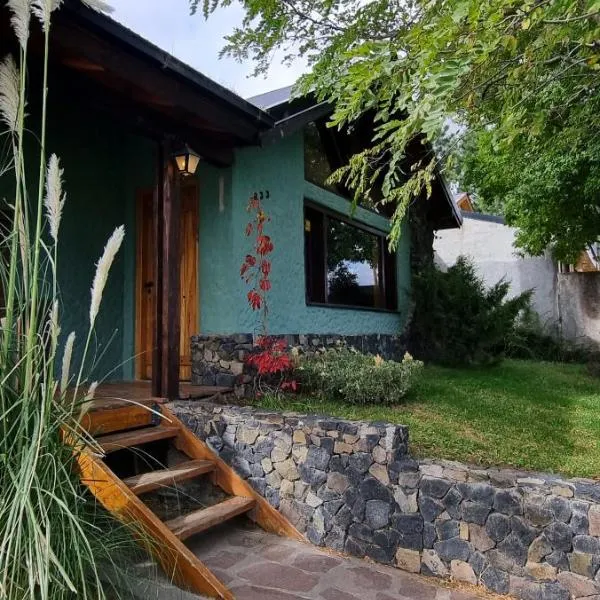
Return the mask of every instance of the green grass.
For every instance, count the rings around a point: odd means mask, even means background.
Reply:
[[[506,360],[499,366],[477,369],[453,369],[430,366],[425,369],[423,377],[400,406],[358,406],[306,398],[285,398],[285,409],[328,414],[355,420],[386,421],[410,426],[410,451],[417,456],[449,459],[485,465],[498,465],[561,473],[565,475],[600,478],[600,379],[591,378],[582,365]],[[267,398],[261,402],[266,407],[271,407]]]

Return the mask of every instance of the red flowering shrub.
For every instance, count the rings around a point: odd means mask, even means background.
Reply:
[[[240,276],[250,287],[246,297],[252,311],[260,311],[260,334],[256,342],[256,350],[246,359],[246,363],[256,370],[255,387],[258,394],[277,393],[281,391],[297,391],[297,381],[289,381],[287,378],[292,369],[292,363],[285,340],[270,337],[267,332],[268,303],[267,296],[272,287],[270,279],[271,263],[268,257],[274,250],[273,242],[265,232],[265,224],[270,223],[270,218],[264,211],[257,193],[250,198],[247,209],[254,216],[246,226],[245,233],[247,237],[256,235],[251,254],[247,254],[240,269]]]

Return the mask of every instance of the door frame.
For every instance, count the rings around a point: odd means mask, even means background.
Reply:
[[[136,380],[146,380],[144,373],[143,355],[144,351],[142,335],[142,313],[144,286],[141,265],[143,252],[142,233],[142,221],[144,214],[144,199],[151,191],[153,200],[155,200],[156,188],[145,187],[136,189],[135,210],[136,240],[135,265],[135,362],[134,376]],[[199,245],[197,240],[194,249],[196,260],[197,281],[196,290],[196,305],[197,303],[195,330],[199,332],[200,314],[200,268]],[[195,188],[195,196],[199,203],[199,183],[194,179],[181,181],[181,185]],[[199,227],[200,210],[198,203],[196,215],[196,227]],[[153,219],[155,218],[153,205],[149,209]],[[153,331],[157,324],[153,323]],[[153,313],[152,317],[153,321],[155,317]],[[152,352],[151,361],[153,356]]]

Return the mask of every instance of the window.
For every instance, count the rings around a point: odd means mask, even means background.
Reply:
[[[305,209],[305,261],[307,302],[330,305],[395,310],[397,305],[395,269],[395,257],[388,252],[384,234],[351,222],[336,214],[307,205]]]

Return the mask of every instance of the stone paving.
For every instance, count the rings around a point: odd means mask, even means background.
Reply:
[[[189,541],[189,547],[233,592],[237,600],[477,600],[502,597],[472,591],[467,591],[441,584],[434,579],[408,573],[389,567],[359,559],[326,553],[311,545],[275,536],[239,521],[213,529]]]

